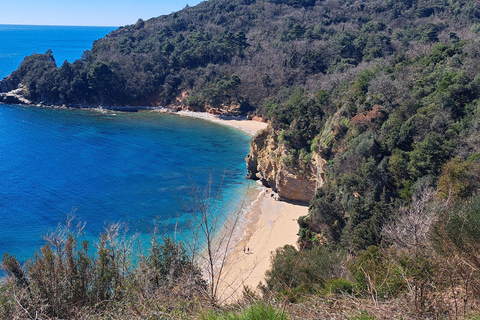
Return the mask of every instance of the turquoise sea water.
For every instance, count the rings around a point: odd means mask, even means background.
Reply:
[[[130,113],[53,109],[0,104],[0,256],[7,252],[15,255],[25,262],[45,243],[41,236],[65,221],[70,213],[75,212],[75,216],[86,223],[85,232],[87,239],[93,242],[109,223],[121,222],[128,225],[130,235],[137,234],[146,246],[155,227],[162,233],[187,228],[187,215],[177,199],[180,194],[185,196],[193,183],[203,189],[213,175],[212,193],[217,191],[222,180],[221,200],[232,211],[243,198],[245,189],[252,183],[244,179],[246,170],[244,158],[248,152],[250,137],[235,129],[198,119],[151,112]],[[18,67],[8,59],[22,55],[29,50],[44,51],[51,47],[57,58],[59,52],[70,52],[72,57],[66,55],[60,59],[76,60],[74,50],[80,54],[91,46],[92,38],[81,46],[77,37],[84,27],[59,27],[65,33],[56,33],[49,27],[54,34],[52,43],[48,36],[41,41],[42,48],[26,46],[16,47],[30,41],[22,36],[23,30],[16,34],[16,45],[2,39],[0,55],[0,76]],[[26,27],[35,34],[46,27]],[[5,26],[0,26],[0,37],[5,35]],[[107,33],[105,27],[99,37]]]
[[[39,26],[17,25],[0,25],[0,79],[8,75],[17,68],[23,60],[25,56],[35,53],[43,53],[50,49],[52,50],[56,61],[59,66],[66,60],[70,62],[80,59],[83,52],[91,48],[93,41],[103,37],[117,27],[83,27],[61,26]]]
[[[30,107],[0,105],[0,255],[7,251],[24,259],[28,258],[44,243],[41,236],[66,220],[68,214],[74,211],[77,218],[86,222],[87,238],[93,239],[99,235],[109,223],[124,222],[128,224],[131,234],[139,232],[141,236],[152,234],[156,222],[161,233],[168,231],[186,228],[187,215],[177,199],[180,194],[186,196],[193,182],[201,188],[205,187],[212,173],[213,179],[212,191],[218,190],[223,178],[222,195],[226,204],[232,199],[234,203],[242,198],[244,187],[248,184],[244,177],[246,172],[244,158],[248,151],[248,136],[234,129],[202,120],[152,112],[124,113],[103,113],[81,110],[59,110]]]

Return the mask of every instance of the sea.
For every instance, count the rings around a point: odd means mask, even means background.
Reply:
[[[16,256],[22,262],[28,261],[46,242],[48,235],[72,219],[74,225],[83,225],[82,236],[94,246],[103,232],[115,224],[121,224],[126,239],[131,239],[137,249],[146,253],[153,237],[173,236],[187,242],[192,215],[196,214],[194,194],[198,194],[209,203],[213,214],[223,213],[236,214],[244,201],[247,193],[255,184],[245,179],[246,170],[245,157],[249,150],[250,136],[236,129],[200,119],[149,111],[123,113],[116,111],[42,108],[38,107],[0,104],[0,256],[7,252]],[[58,63],[79,59],[83,51],[90,49],[93,41],[105,35],[114,28],[98,27],[16,26],[0,25],[0,78],[16,69],[25,55],[51,49]]]

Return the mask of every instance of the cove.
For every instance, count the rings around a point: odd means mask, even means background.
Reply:
[[[232,209],[240,202],[244,191],[252,183],[244,179],[246,171],[244,159],[249,149],[249,136],[235,129],[203,120],[155,112],[142,112],[128,113],[93,110],[72,110],[0,105],[0,254],[7,252],[16,255],[21,262],[31,257],[45,243],[41,236],[64,221],[73,211],[77,219],[86,222],[85,233],[93,242],[109,223],[120,222],[127,224],[131,234],[137,233],[146,242],[156,226],[161,226],[160,232],[171,233],[175,227],[180,229],[186,227],[186,215],[177,198],[187,193],[193,183],[202,189],[207,185],[209,178],[213,176],[212,191],[221,187],[221,199],[224,205]]]

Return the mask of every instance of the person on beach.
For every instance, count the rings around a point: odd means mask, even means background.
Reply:
[[[245,253],[246,248],[244,246],[243,251]]]

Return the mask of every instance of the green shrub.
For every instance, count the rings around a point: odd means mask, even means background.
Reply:
[[[480,24],[473,24],[471,28],[470,29],[471,32],[474,33],[479,33],[480,31]]]
[[[266,281],[268,289],[275,293],[279,293],[287,296],[291,301],[295,301],[300,295],[319,291],[324,288],[326,280],[336,278],[342,275],[343,271],[343,266],[344,252],[338,250],[333,247],[321,245],[314,246],[312,249],[299,251],[292,246],[287,245],[282,248],[278,248],[271,258],[272,264],[271,268],[266,274]]]
[[[307,227],[312,231],[318,233],[322,233],[329,242],[338,242],[340,239],[342,230],[345,225],[344,210],[340,202],[336,197],[334,193],[328,190],[323,190],[329,188],[320,188],[312,201],[311,199],[309,210],[309,216],[299,221],[301,227]]]
[[[368,311],[363,310],[358,313],[359,314],[352,316],[354,317],[348,318],[351,320],[375,320],[375,317],[370,315],[368,312]]]
[[[437,223],[434,227],[432,234],[432,239],[436,249],[441,254],[448,257],[455,257],[459,259],[463,265],[471,266],[477,271],[480,265],[480,195],[477,194],[471,198],[459,202],[448,211],[444,215]]]
[[[225,311],[218,313],[211,313],[204,315],[200,318],[203,320],[284,320],[288,319],[284,312],[276,308],[271,305],[263,304],[257,304],[245,308],[239,312]]]
[[[259,305],[254,305],[245,309],[241,314],[238,320],[264,320],[262,319],[269,320],[282,320],[287,319],[286,315],[282,311],[277,309],[270,305],[258,304]]]
[[[408,171],[413,178],[418,178],[425,175],[430,174],[436,177],[440,172],[442,165],[450,158],[454,145],[443,136],[435,132],[429,132],[423,141],[414,143],[414,149],[410,155],[410,162],[408,165]]]
[[[377,247],[375,246],[371,246],[355,258],[349,269],[356,281],[357,286],[360,291],[368,295],[374,300],[398,296],[404,289],[404,283],[401,274],[401,268],[386,254]]]
[[[130,255],[131,241],[125,240],[123,226],[117,223],[109,227],[101,237],[95,252],[90,254],[88,241],[79,242],[82,236],[78,229],[70,229],[70,220],[67,226],[59,226],[58,229],[45,236],[48,243],[37,252],[33,260],[27,266],[24,271],[15,257],[7,253],[2,258],[2,268],[9,276],[0,286],[0,319],[29,318],[28,314],[38,314],[40,318],[70,319],[83,318],[82,314],[94,311],[115,318],[120,314],[126,318],[131,318],[126,312],[140,312],[136,308],[144,309],[147,314],[153,310],[163,309],[167,312],[175,313],[179,310],[183,314],[197,307],[201,302],[206,289],[200,270],[188,257],[182,244],[166,238],[161,245],[155,242],[148,257],[139,256],[136,267],[132,262],[134,257]]]
[[[205,285],[201,275],[201,271],[191,260],[182,242],[177,242],[170,238],[164,236],[162,243],[155,241],[154,242],[146,260],[146,265],[151,275],[151,279],[150,280],[155,287],[162,286],[172,287],[179,281],[183,281],[188,278],[200,287]]]
[[[342,293],[352,294],[354,290],[354,283],[346,279],[342,278],[334,278],[336,279],[331,279],[326,281],[325,284],[325,289],[324,289],[327,294],[344,294]]]
[[[11,287],[11,283],[10,285],[6,284],[2,284],[0,287],[0,319],[13,319],[13,313],[15,308],[14,307],[16,303],[14,298],[10,291]]]
[[[443,199],[448,199],[449,196],[453,196],[457,199],[465,199],[471,197],[474,192],[479,189],[480,162],[472,157],[465,161],[458,157],[456,157],[445,163],[442,167],[442,174],[439,179],[438,188],[440,195]]]

